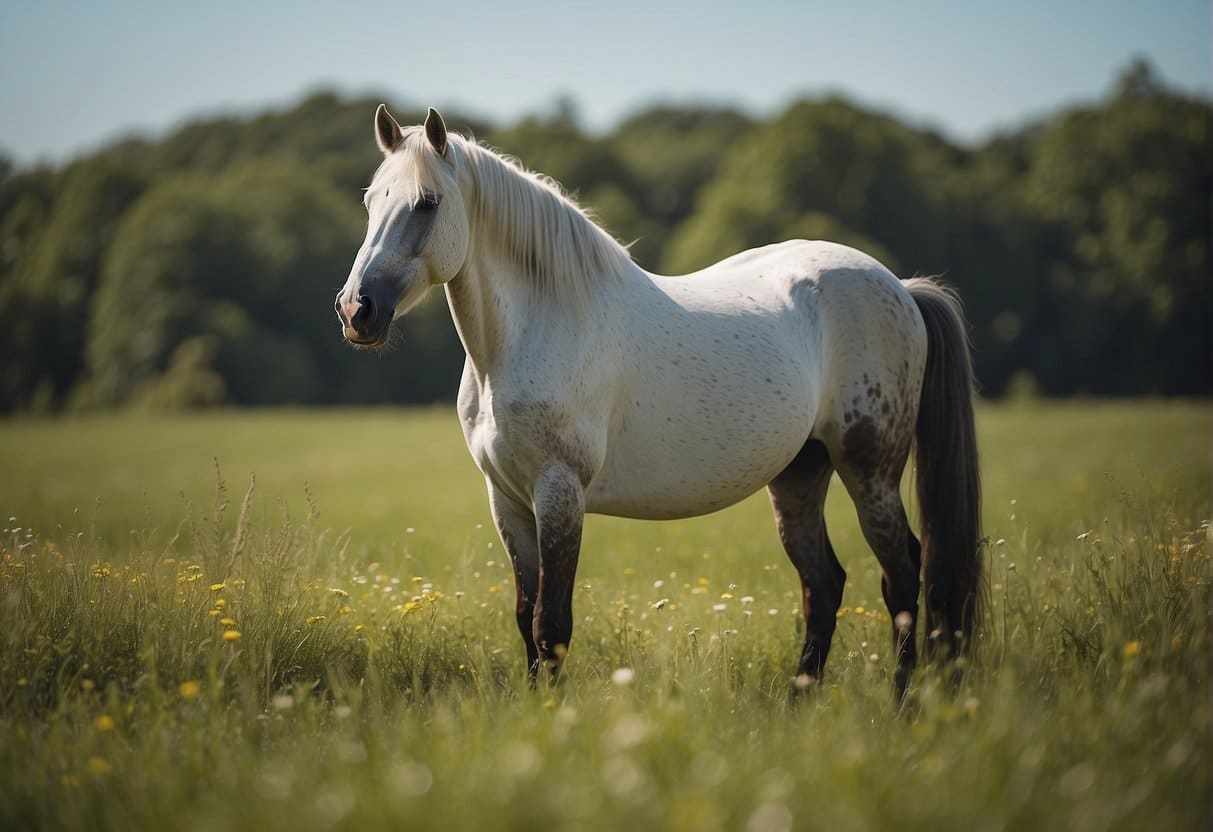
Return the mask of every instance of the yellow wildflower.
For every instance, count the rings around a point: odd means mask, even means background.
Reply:
[[[111,771],[111,766],[106,758],[99,756],[91,756],[87,762],[87,767],[89,772],[97,776],[103,776],[108,775]]]
[[[306,622],[309,626],[310,625],[324,621],[327,617],[324,615],[315,615],[307,617]]]
[[[116,726],[113,718],[106,713],[95,718],[94,723],[94,728],[97,733],[109,733],[114,731]]]
[[[1126,643],[1123,647],[1123,656],[1125,660],[1132,660],[1140,653],[1141,643],[1139,640],[1133,640]]]
[[[226,583],[221,582],[210,585],[210,590],[217,592],[222,590],[226,588]]]
[[[241,634],[238,630],[232,629],[228,629],[223,634],[223,639],[228,642],[233,642],[238,640],[241,638]]]
[[[200,694],[200,685],[198,681],[192,680],[187,680],[179,684],[178,691],[183,700],[193,700]]]

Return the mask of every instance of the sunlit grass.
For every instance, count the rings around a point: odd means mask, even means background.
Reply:
[[[891,700],[889,630],[873,559],[860,542],[841,489],[831,497],[831,530],[850,575],[827,680],[806,699],[788,697],[800,636],[799,588],[780,551],[762,498],[717,516],[664,525],[596,518],[590,523],[578,583],[574,642],[562,683],[529,689],[515,624],[511,575],[449,412],[241,418],[9,426],[0,445],[25,482],[0,486],[7,521],[0,537],[0,828],[366,828],[620,829],[958,828],[1187,829],[1206,825],[1210,787],[1208,420],[1202,407],[1121,406],[983,411],[990,607],[978,652],[957,692],[929,668],[919,674],[906,709]],[[162,448],[200,430],[199,471],[179,472]],[[256,484],[217,483],[210,455],[257,472]],[[310,443],[336,432],[366,438],[322,452]],[[367,452],[393,434],[400,454],[387,461]],[[161,454],[114,450],[139,446],[138,435],[157,435]],[[116,469],[140,483],[148,498],[123,490]],[[70,496],[53,512],[49,479]],[[365,472],[338,460],[360,455]]]

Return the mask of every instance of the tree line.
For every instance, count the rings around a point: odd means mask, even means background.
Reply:
[[[650,270],[682,274],[749,247],[796,237],[840,241],[872,253],[900,275],[939,274],[960,290],[972,325],[977,371],[984,394],[1207,395],[1212,387],[1209,264],[1211,213],[1210,102],[1166,87],[1144,62],[1128,66],[1103,100],[1063,111],[972,148],[839,97],[799,100],[766,121],[726,108],[660,106],[637,113],[603,136],[584,131],[569,104],[505,127],[448,114],[448,122],[560,181]],[[439,292],[403,323],[402,346],[382,357],[356,353],[342,343],[331,307],[365,230],[360,194],[378,161],[369,126],[376,101],[319,93],[284,111],[194,122],[159,140],[126,140],[57,168],[18,169],[0,158],[0,412],[45,412],[126,406],[168,408],[217,405],[416,403],[452,399],[463,354]],[[401,123],[420,121],[421,110],[398,107]]]

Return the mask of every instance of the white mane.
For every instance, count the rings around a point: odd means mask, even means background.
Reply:
[[[470,185],[462,190],[470,211],[473,236],[490,234],[505,255],[518,265],[533,288],[547,296],[570,301],[575,306],[586,299],[596,282],[613,279],[633,263],[627,248],[594,222],[590,214],[567,196],[556,181],[525,169],[517,160],[478,143],[450,134],[447,152],[461,180],[465,172]],[[428,146],[422,129],[406,129],[401,146],[405,177],[417,195],[428,188],[441,192],[454,184],[448,169]]]

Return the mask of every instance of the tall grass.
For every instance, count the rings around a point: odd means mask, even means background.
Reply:
[[[650,580],[625,567],[615,581],[580,587],[578,633],[564,682],[531,690],[525,680],[504,561],[469,549],[443,574],[410,574],[374,562],[309,517],[262,526],[251,522],[252,485],[234,523],[221,479],[212,507],[185,517],[175,534],[142,532],[116,550],[84,529],[46,534],[10,523],[0,547],[0,825],[4,828],[413,828],[716,829],[867,828],[890,824],[908,828],[1194,829],[1208,822],[1210,788],[1209,531],[1149,494],[1129,498],[1104,524],[1046,552],[1030,532],[989,544],[991,613],[981,632],[982,645],[956,692],[929,668],[917,676],[909,705],[899,712],[891,698],[886,612],[849,605],[841,612],[839,644],[826,684],[806,700],[787,696],[796,642],[783,574],[772,569],[735,588],[708,578]]]

